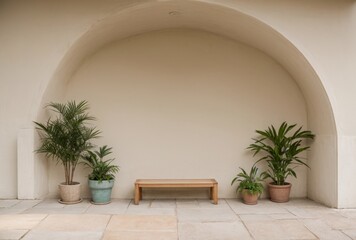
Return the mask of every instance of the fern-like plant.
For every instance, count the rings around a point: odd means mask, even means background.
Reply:
[[[113,148],[105,146],[100,147],[98,151],[93,151],[89,150],[85,156],[83,164],[90,168],[92,171],[89,176],[90,181],[91,180],[95,180],[101,182],[105,180],[113,180],[115,179],[115,175],[119,170],[119,166],[111,164],[114,159],[110,159],[104,160],[105,157],[112,153],[111,151],[112,149]]]
[[[296,172],[293,170],[298,166],[303,165],[309,167],[300,154],[311,147],[302,144],[303,140],[308,139],[314,139],[314,134],[310,131],[302,131],[302,127],[299,127],[296,131],[292,132],[296,125],[297,124],[289,125],[285,122],[283,122],[277,131],[272,124],[268,129],[264,131],[258,130],[255,131],[259,134],[259,138],[255,138],[253,143],[247,148],[254,153],[254,156],[259,153],[265,154],[256,162],[267,161],[268,170],[260,174],[264,178],[271,178],[274,185],[286,185],[286,178],[289,176],[297,177]]]
[[[263,179],[258,176],[258,168],[255,166],[253,166],[250,171],[250,173],[247,173],[244,169],[240,167],[241,172],[237,174],[237,176],[232,180],[231,184],[232,186],[235,182],[239,182],[239,184],[236,190],[238,192],[247,191],[249,194],[254,195],[258,194],[258,195],[262,193],[264,188],[261,182]]]
[[[82,101],[77,104],[75,101],[70,101],[66,103],[50,103],[45,107],[49,108],[55,115],[54,119],[50,118],[44,123],[34,122],[39,133],[41,141],[41,146],[35,151],[38,153],[44,153],[46,156],[55,160],[63,165],[65,174],[65,183],[68,185],[72,185],[76,167],[79,161],[83,158],[83,154],[90,150],[93,146],[90,141],[99,136],[100,131],[93,127],[89,126],[89,122],[96,119],[87,113],[89,107],[87,101]]]

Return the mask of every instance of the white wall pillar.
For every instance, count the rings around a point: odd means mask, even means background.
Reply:
[[[35,176],[34,139],[34,129],[20,129],[18,133],[17,148],[17,168],[18,190],[18,199],[35,199]]]
[[[32,128],[25,128],[19,130],[18,134],[17,147],[17,164],[18,194],[18,199],[34,199],[43,198],[48,192],[48,174],[47,163],[46,159],[37,158],[35,151],[35,130]]]

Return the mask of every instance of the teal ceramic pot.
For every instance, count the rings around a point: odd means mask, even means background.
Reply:
[[[109,180],[98,182],[100,181],[93,180],[89,180],[89,186],[91,193],[92,199],[92,203],[97,204],[106,204],[110,203],[111,199],[111,194],[114,183],[114,180]]]

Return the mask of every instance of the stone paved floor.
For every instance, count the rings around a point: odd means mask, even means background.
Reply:
[[[259,240],[300,239],[310,240],[314,239],[333,240],[356,239],[356,209],[341,210],[331,209],[305,199],[294,199],[287,203],[279,204],[264,200],[260,200],[258,205],[252,206],[245,205],[237,199],[221,199],[218,205],[211,204],[209,200],[143,200],[138,206],[133,204],[131,200],[114,200],[108,205],[93,205],[87,200],[75,205],[61,205],[54,199],[40,200],[0,200],[0,239],[49,240],[100,240],[122,239],[129,240],[133,239],[146,240],[150,239],[159,240],[235,240],[239,239],[246,240],[252,239]]]

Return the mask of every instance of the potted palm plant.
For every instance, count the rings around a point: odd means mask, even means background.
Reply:
[[[270,197],[273,202],[287,202],[289,199],[291,184],[286,181],[287,177],[292,176],[296,178],[297,176],[294,170],[298,166],[302,165],[309,167],[300,154],[311,147],[303,144],[303,140],[310,139],[314,139],[314,134],[310,131],[302,131],[302,127],[299,127],[296,131],[292,131],[296,126],[296,124],[290,125],[285,122],[283,122],[277,131],[272,124],[268,129],[263,131],[256,130],[260,137],[252,139],[255,141],[248,147],[254,154],[254,156],[259,153],[263,154],[256,163],[263,161],[267,162],[268,169],[260,175],[264,178],[269,178],[273,181],[268,184]]]
[[[100,132],[94,127],[88,126],[89,122],[94,120],[94,117],[90,116],[87,112],[89,108],[87,101],[82,101],[77,104],[75,101],[70,101],[66,103],[51,103],[46,106],[55,114],[54,118],[50,118],[44,123],[34,122],[39,133],[41,142],[40,147],[35,151],[38,153],[44,153],[47,157],[55,160],[63,165],[65,181],[59,185],[60,198],[59,202],[67,204],[73,204],[81,201],[80,192],[80,183],[74,181],[74,176],[77,164],[83,158],[83,154],[90,150],[93,146],[89,141],[99,136]]]
[[[89,176],[89,186],[91,193],[92,199],[92,203],[97,204],[106,204],[110,203],[111,199],[111,194],[114,183],[115,178],[115,174],[119,171],[119,166],[112,164],[113,159],[104,160],[105,157],[112,153],[110,148],[105,145],[105,146],[100,147],[98,151],[94,151],[88,150],[83,163],[92,170]]]
[[[261,182],[262,180],[263,179],[258,176],[258,169],[256,166],[252,166],[250,172],[248,173],[242,168],[240,167],[241,172],[238,173],[236,177],[232,180],[231,184],[232,186],[235,182],[239,182],[239,184],[236,190],[236,192],[241,192],[244,203],[249,205],[253,205],[257,204],[258,199],[264,188]]]

